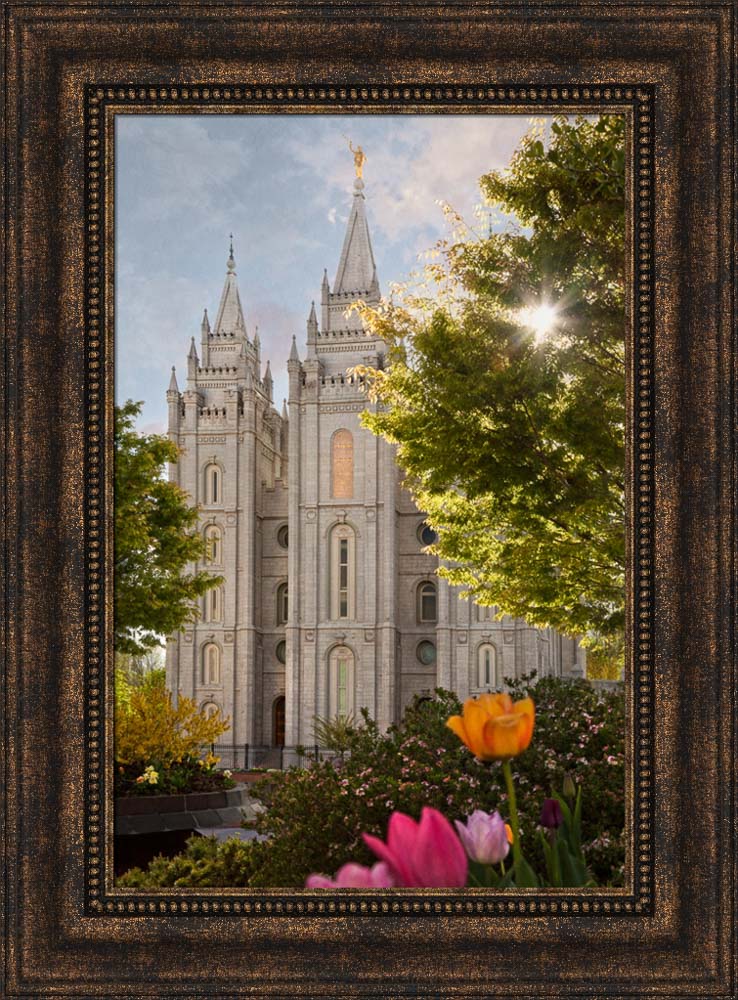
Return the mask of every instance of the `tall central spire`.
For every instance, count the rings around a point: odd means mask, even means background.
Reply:
[[[333,289],[333,293],[338,295],[368,293],[375,288],[377,281],[376,268],[365,211],[364,183],[361,177],[357,176],[354,182],[353,201]]]
[[[226,277],[213,332],[215,336],[242,335],[246,332],[244,317],[236,279],[235,261],[233,250],[233,238],[231,233]]]

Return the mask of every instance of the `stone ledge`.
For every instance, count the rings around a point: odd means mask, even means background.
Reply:
[[[115,800],[115,835],[134,835],[209,827],[231,826],[240,822],[246,815],[250,802],[246,785],[239,785],[230,790],[177,796],[148,796],[121,798]]]

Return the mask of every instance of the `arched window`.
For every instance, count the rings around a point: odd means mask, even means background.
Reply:
[[[222,564],[222,533],[220,528],[214,524],[210,524],[205,528],[204,535],[206,550],[205,558],[208,563],[217,564]]]
[[[419,623],[437,622],[437,594],[436,585],[432,582],[427,581],[420,584],[417,589],[417,619]]]
[[[354,713],[355,661],[353,651],[345,646],[336,646],[331,652],[329,658],[329,717],[334,718],[338,716],[346,717]]]
[[[201,709],[201,713],[208,719],[215,715],[219,710],[219,706],[213,701],[204,703]]]
[[[332,619],[355,619],[355,535],[353,529],[344,523],[334,526],[330,536],[331,576],[331,604],[330,615]]]
[[[287,583],[283,583],[278,586],[276,600],[277,608],[276,621],[277,625],[282,625],[287,623],[288,617],[288,587]]]
[[[497,680],[496,649],[491,643],[484,643],[478,647],[477,655],[478,675],[478,687],[487,689],[497,687]]]
[[[206,685],[219,684],[220,682],[221,665],[220,660],[220,649],[215,643],[208,643],[203,647],[202,670],[202,683]]]
[[[351,499],[354,493],[353,454],[353,438],[350,431],[343,429],[335,432],[331,444],[331,469],[332,483],[331,494],[333,498],[342,499]]]
[[[222,473],[220,467],[214,463],[210,463],[205,470],[205,504],[214,505],[222,504],[223,500],[222,493]]]
[[[477,605],[477,621],[482,622],[493,621],[495,617],[495,608],[491,606],[487,606]]]
[[[206,592],[204,600],[205,606],[205,622],[223,622],[223,587],[215,587]]]

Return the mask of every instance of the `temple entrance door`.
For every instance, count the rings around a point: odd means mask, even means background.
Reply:
[[[273,708],[273,746],[284,746],[285,742],[285,696],[280,696],[275,700]]]

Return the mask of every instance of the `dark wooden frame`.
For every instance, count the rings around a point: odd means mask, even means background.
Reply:
[[[734,99],[735,7],[732,2],[560,3],[334,4],[101,4],[4,2],[6,261],[6,612],[5,988],[7,996],[486,996],[734,996],[736,987],[735,891],[735,584]],[[632,518],[629,771],[632,807],[629,883],[625,891],[504,894],[430,891],[326,894],[205,890],[142,894],[114,892],[109,867],[110,799],[104,755],[110,739],[109,635],[110,617],[109,503],[112,261],[109,126],[113,109],[203,108],[225,111],[368,111],[619,110],[630,118],[631,152],[631,478]]]

